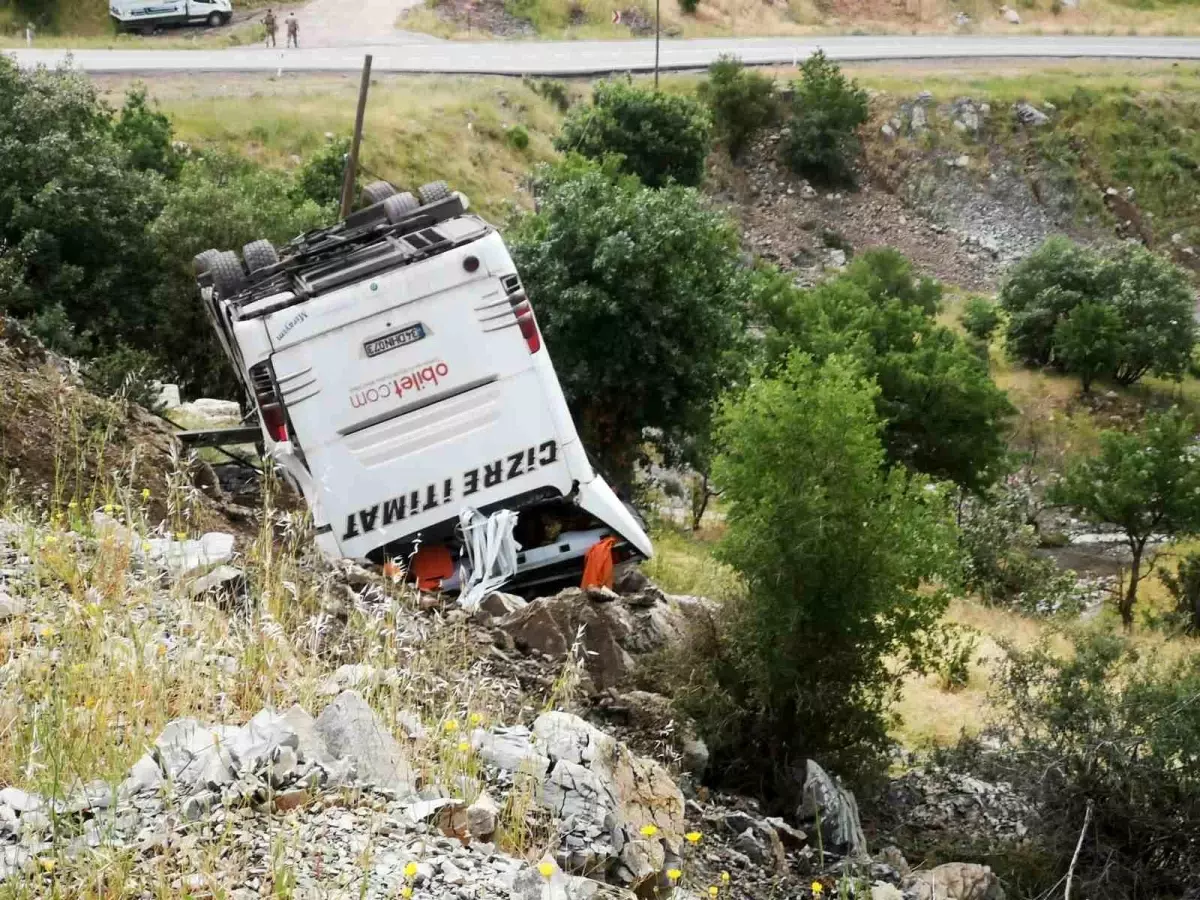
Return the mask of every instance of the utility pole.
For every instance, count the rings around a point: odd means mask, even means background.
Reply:
[[[368,54],[365,58],[362,72],[354,132],[345,171],[340,204],[340,217],[344,219],[350,212],[358,166],[358,160],[369,88],[373,56]]]
[[[655,23],[655,67],[654,71],[655,83],[655,91],[659,90],[659,63],[660,53],[659,49],[660,41],[660,0],[656,0]]]

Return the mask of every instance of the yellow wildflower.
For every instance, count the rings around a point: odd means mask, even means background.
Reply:
[[[640,829],[640,833],[645,837],[650,838],[654,837],[659,831],[658,827],[652,824],[647,824]]]
[[[400,892],[400,896],[406,900],[412,897],[413,893],[412,887],[407,885],[402,888]]]
[[[688,842],[694,845],[700,842],[702,835],[699,831],[693,831],[686,834],[685,837]]]
[[[110,503],[103,505],[103,511],[106,515],[110,515],[113,511],[113,505]]]
[[[177,532],[175,536],[178,541],[185,541],[187,538],[187,533],[183,531],[179,531],[181,532]]]
[[[75,500],[71,500],[68,504],[68,509],[72,510],[76,509],[78,505]]]
[[[482,723],[483,719],[482,715],[476,712],[470,714],[469,721],[472,726],[478,726]]]
[[[730,881],[730,874],[726,871],[722,871],[720,874],[720,879],[724,884],[728,884]]]
[[[667,871],[667,877],[673,882],[678,881],[682,876],[682,871],[674,868]]]
[[[39,864],[44,872],[51,873],[56,869],[56,860],[52,858],[43,858],[39,860]]]
[[[39,633],[42,638],[48,639],[53,637],[57,634],[57,630],[52,625],[46,625],[41,628]]]
[[[446,732],[451,734],[457,732],[459,727],[458,721],[454,719],[450,719],[445,722],[443,727]]]
[[[554,874],[555,866],[546,860],[538,865],[538,871],[544,878],[549,879]]]
[[[150,553],[152,549],[152,545],[148,542],[143,542],[142,547],[142,551],[145,553]]]
[[[416,863],[409,861],[404,868],[404,875],[410,879],[414,878],[418,872],[418,867]]]
[[[820,897],[822,894],[824,889],[822,884],[818,881],[814,881],[811,885],[811,890],[814,897]]]
[[[151,496],[151,491],[147,488],[143,488],[141,493],[141,497],[143,501],[148,501]]]
[[[716,886],[710,886],[708,889],[708,893],[710,897],[715,898],[718,896],[720,889]]]
[[[468,742],[463,741],[459,743],[457,748],[459,752],[464,753],[469,752],[471,748]]]

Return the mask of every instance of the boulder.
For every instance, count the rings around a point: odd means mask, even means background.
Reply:
[[[621,595],[627,595],[638,594],[652,589],[653,585],[649,578],[639,569],[635,566],[625,566],[615,571],[613,588],[615,592]]]
[[[909,884],[909,888],[918,900],[1004,900],[1004,892],[997,877],[988,866],[968,863],[948,863],[918,874]]]
[[[499,619],[516,612],[528,605],[528,601],[516,595],[499,592],[493,592],[485,597],[478,608],[478,613],[482,616]]]
[[[357,778],[372,783],[377,787],[401,795],[411,794],[415,787],[415,776],[410,763],[400,746],[362,697],[356,691],[348,690],[337,696],[333,702],[322,711],[315,721],[315,731],[323,738],[328,749],[336,758],[352,760]]]
[[[895,886],[882,881],[877,881],[871,887],[870,900],[905,900],[905,894]]]
[[[246,590],[246,581],[244,572],[240,569],[227,565],[219,565],[203,576],[196,579],[188,585],[189,596],[193,599],[208,599],[235,598],[244,594]]]
[[[1013,108],[1015,118],[1022,124],[1034,127],[1041,127],[1050,123],[1050,117],[1027,102],[1018,102]]]
[[[486,841],[495,833],[501,808],[486,790],[466,809],[467,823],[470,834],[473,838]]]
[[[815,826],[819,823],[824,849],[856,858],[865,857],[867,852],[866,840],[861,825],[856,801],[853,794],[844,788],[830,776],[815,761],[807,760],[801,804],[796,814],[799,821]]]
[[[560,712],[543,713],[535,722],[533,732],[537,746],[550,762],[540,799],[565,825],[559,863],[570,867],[581,864],[603,868],[611,880],[634,888],[651,883],[676,862],[685,829],[683,796],[665,768],[653,760],[636,757],[623,744],[574,715]]]
[[[20,598],[15,598],[4,591],[0,589],[0,622],[23,615],[27,608],[26,602]]]
[[[531,775],[541,781],[550,768],[550,760],[531,744],[532,733],[521,725],[509,728],[498,727],[491,731],[478,729],[473,733],[471,742],[474,749],[485,763],[507,772]]]
[[[203,419],[215,421],[235,420],[240,421],[241,417],[240,405],[235,401],[222,400],[209,398],[200,398],[180,405],[178,408],[181,413]]]
[[[600,690],[619,685],[634,667],[634,655],[657,651],[682,638],[689,613],[707,608],[706,602],[690,598],[669,598],[654,589],[623,597],[602,589],[584,590],[571,588],[553,597],[538,599],[500,619],[497,625],[524,652],[534,651],[554,661],[565,661],[578,637],[582,640],[579,650],[594,687]]]

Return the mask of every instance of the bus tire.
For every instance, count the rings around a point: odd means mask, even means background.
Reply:
[[[246,244],[243,248],[243,259],[246,271],[252,276],[258,271],[279,264],[279,255],[271,242],[266,240],[257,240]]]
[[[211,272],[214,286],[218,295],[224,299],[231,298],[245,288],[246,284],[245,272],[236,254],[231,251],[225,251],[217,254],[211,261]]]
[[[426,205],[447,199],[453,195],[445,181],[435,181],[421,186],[418,190],[418,194],[422,205]]]

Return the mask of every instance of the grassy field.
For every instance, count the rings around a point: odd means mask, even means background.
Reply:
[[[468,195],[476,208],[494,221],[501,221],[516,206],[528,205],[529,197],[520,187],[531,167],[553,155],[551,141],[560,123],[559,110],[518,79],[399,77],[376,79],[366,121],[362,160],[369,177],[382,177],[409,188],[441,178]],[[178,138],[200,148],[211,147],[237,151],[270,166],[291,169],[326,140],[325,134],[348,134],[352,129],[358,78],[324,76],[317,78],[247,79],[228,78],[198,86],[179,79],[156,81],[149,88],[174,123]],[[127,81],[101,81],[115,102],[128,85]],[[520,150],[510,133],[517,125],[527,130],[529,144]],[[235,96],[251,102],[231,102]]]

